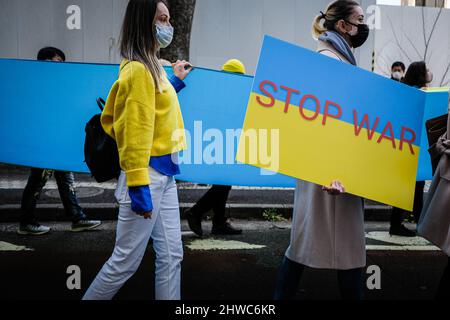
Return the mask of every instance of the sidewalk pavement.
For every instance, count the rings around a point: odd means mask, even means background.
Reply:
[[[244,219],[263,219],[263,213],[269,211],[288,219],[292,216],[294,197],[294,189],[288,188],[259,188],[233,187],[227,205],[228,215],[235,218]],[[114,198],[115,182],[111,182],[100,184],[96,183],[88,174],[75,174],[77,194],[81,205],[90,217],[102,220],[116,220],[118,207]],[[25,168],[0,165],[0,222],[16,222],[20,214],[20,205],[22,194],[28,178],[29,169]],[[37,211],[40,221],[67,221],[54,179],[50,179],[45,188],[38,203]],[[192,183],[178,182],[180,207],[183,218],[184,210],[193,206],[209,188],[209,186],[190,184]],[[389,221],[391,207],[370,201],[366,201],[365,205],[366,209],[365,217],[367,221]]]

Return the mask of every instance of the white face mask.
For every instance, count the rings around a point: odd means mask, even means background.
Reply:
[[[403,78],[403,74],[399,71],[395,71],[397,72],[392,73],[392,78],[399,81]]]
[[[173,39],[174,32],[174,28],[171,26],[165,26],[157,24],[156,25],[156,38],[161,49],[162,48],[167,48],[171,43]]]

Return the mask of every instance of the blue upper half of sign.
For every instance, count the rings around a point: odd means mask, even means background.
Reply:
[[[411,128],[416,134],[416,145],[420,145],[423,114],[426,96],[424,92],[400,83],[320,54],[274,38],[266,36],[261,54],[260,61],[272,61],[258,66],[252,92],[263,94],[259,87],[262,81],[268,80],[276,84],[279,91],[275,92],[269,85],[264,88],[279,101],[286,101],[287,92],[279,87],[283,86],[298,90],[301,94],[292,94],[291,104],[298,106],[303,96],[307,94],[311,94],[317,97],[321,105],[321,113],[323,114],[325,102],[329,100],[340,105],[344,111],[340,120],[354,125],[354,117],[353,110],[357,110],[359,125],[364,115],[368,115],[372,126],[378,116],[380,120],[376,132],[381,133],[389,121],[394,129],[395,138],[400,139],[402,127]],[[315,112],[316,107],[314,102],[310,100],[304,107]]]

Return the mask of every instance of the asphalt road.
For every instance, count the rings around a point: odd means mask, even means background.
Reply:
[[[16,235],[16,224],[0,224],[0,299],[79,300],[103,264],[107,260],[113,249],[115,233],[115,222],[105,222],[98,231],[74,234],[67,231],[69,227],[68,223],[51,223],[52,233],[43,237],[25,237]],[[289,222],[274,223],[251,221],[233,221],[245,230],[242,236],[222,238],[207,238],[199,242],[183,222],[184,259],[182,273],[182,298],[188,300],[270,300],[274,289],[278,267],[289,242]],[[423,244],[423,240],[418,239],[403,243],[385,236],[378,238],[387,228],[386,224],[367,224],[368,265],[378,265],[382,270],[381,290],[366,290],[366,300],[427,300],[432,299],[447,259],[441,252],[430,246]],[[296,298],[305,300],[340,299],[335,271],[308,269],[305,273]],[[153,282],[154,266],[154,255],[150,243],[147,252],[137,273],[129,280],[116,297],[121,300],[136,299],[152,300],[154,296]],[[81,268],[81,290],[69,290],[66,285],[67,267],[75,264]],[[15,249],[12,245],[27,246],[27,251],[5,251]],[[214,250],[217,245],[222,246],[221,250]],[[207,223],[205,229],[209,229],[211,224]]]

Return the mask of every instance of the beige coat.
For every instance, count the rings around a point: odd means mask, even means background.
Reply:
[[[285,255],[291,260],[313,268],[345,270],[365,267],[366,260],[363,199],[354,195],[346,194],[338,196],[332,196],[322,190],[320,186],[298,179],[296,187],[290,245]],[[350,63],[329,44],[319,40],[318,52],[347,63]]]
[[[443,250],[450,257],[450,116],[447,128],[447,134],[440,138],[438,142],[438,148],[442,156],[426,201],[422,212],[418,227],[418,234],[425,238]]]

